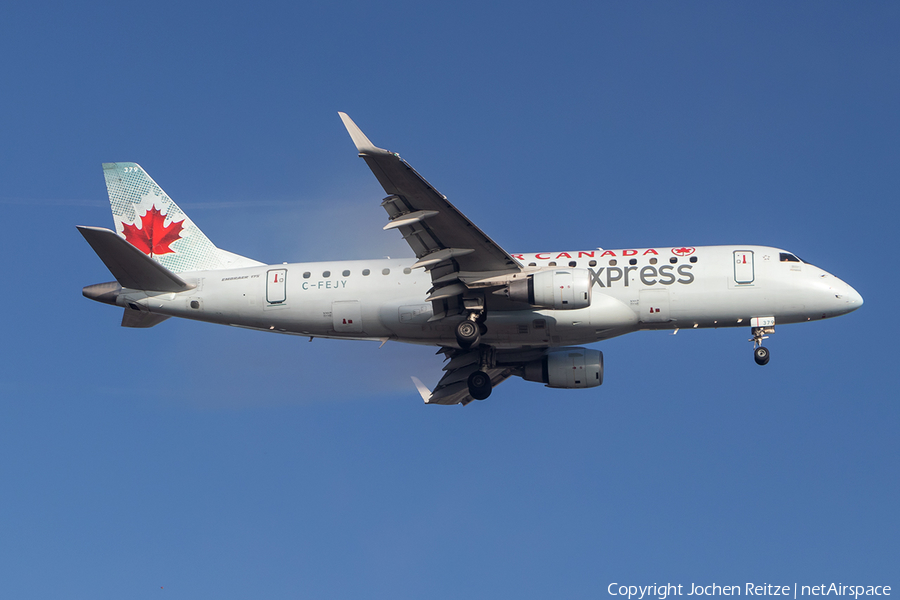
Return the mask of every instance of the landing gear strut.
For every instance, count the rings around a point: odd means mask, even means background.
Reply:
[[[762,340],[767,339],[768,338],[767,333],[774,333],[774,327],[752,327],[751,332],[753,336],[749,341],[754,342],[754,360],[759,365],[766,365],[770,359],[770,353],[768,349],[762,346]]]
[[[486,372],[479,370],[469,374],[467,382],[469,393],[475,400],[484,400],[490,396],[492,389],[491,379]]]

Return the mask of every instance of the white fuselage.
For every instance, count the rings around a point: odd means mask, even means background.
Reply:
[[[512,255],[530,271],[588,269],[591,275],[591,302],[588,308],[548,311],[487,294],[487,331],[481,342],[500,348],[548,347],[590,343],[637,330],[749,326],[752,318],[773,318],[778,325],[838,316],[856,309],[863,303],[859,294],[843,281],[812,265],[782,258],[786,251],[762,246],[714,246],[710,247],[561,252]],[[195,288],[178,294],[123,290],[116,303],[152,313],[303,336],[352,339],[395,340],[410,343],[445,346],[456,346],[455,325],[458,319],[433,319],[432,304],[425,301],[433,284],[427,271],[409,268],[416,259],[381,259],[269,265],[227,270],[187,272],[180,275]]]

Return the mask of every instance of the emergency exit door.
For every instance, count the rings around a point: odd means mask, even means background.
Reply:
[[[740,250],[733,253],[734,259],[734,282],[740,284],[748,284],[753,282],[755,278],[754,267],[754,252]]]

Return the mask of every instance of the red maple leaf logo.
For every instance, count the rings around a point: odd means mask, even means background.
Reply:
[[[695,248],[691,247],[682,247],[680,248],[673,248],[672,250],[673,254],[680,256],[688,256],[694,253]]]
[[[141,216],[142,228],[138,228],[132,224],[124,224],[123,233],[127,241],[146,254],[151,255],[160,255],[174,252],[170,247],[171,243],[181,238],[181,232],[183,228],[183,220],[165,225],[165,216],[154,206]]]

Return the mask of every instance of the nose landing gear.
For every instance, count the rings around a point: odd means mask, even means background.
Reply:
[[[751,332],[753,336],[749,341],[754,342],[754,359],[757,365],[766,365],[770,359],[770,353],[768,349],[762,346],[762,340],[767,339],[768,338],[767,333],[774,333],[774,327],[751,327]]]
[[[762,346],[760,346],[754,349],[754,359],[757,364],[762,366],[768,363],[770,358],[770,353],[768,349]]]

